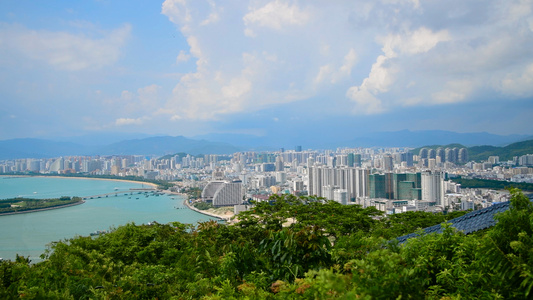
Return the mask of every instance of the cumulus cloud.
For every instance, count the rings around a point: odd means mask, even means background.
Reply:
[[[183,50],[181,50],[178,55],[176,59],[176,62],[179,63],[188,61],[188,60],[192,57]]]
[[[505,94],[511,95],[519,97],[529,97],[533,96],[533,64],[528,64],[521,73],[520,71],[516,72],[507,74],[500,82],[500,90]]]
[[[377,40],[383,45],[382,50],[385,55],[379,55],[373,65],[367,78],[365,78],[360,86],[354,86],[349,89],[347,93],[347,97],[354,101],[358,107],[354,110],[356,113],[371,114],[380,113],[388,109],[390,104],[386,104],[377,98],[379,94],[388,92],[391,86],[395,83],[397,74],[402,71],[399,62],[405,56],[411,56],[422,53],[428,52],[440,42],[445,42],[451,39],[449,33],[444,30],[437,32],[432,32],[429,28],[421,27],[413,31],[404,32],[403,34],[390,34],[384,37],[379,37]],[[415,84],[410,81],[409,85]]]
[[[118,97],[106,97],[103,95],[99,95],[101,98],[100,112],[97,116],[101,119],[112,118],[113,121],[107,121],[103,128],[111,128],[115,126],[142,125],[157,118],[157,116],[161,114],[160,110],[162,105],[162,98],[160,94],[161,86],[153,84],[138,89],[134,91],[123,90]],[[115,118],[118,113],[121,118]]]
[[[246,26],[245,33],[248,36],[255,36],[250,26],[266,27],[271,29],[280,30],[292,25],[304,25],[310,20],[310,13],[301,8],[295,4],[292,5],[285,1],[275,0],[257,8],[253,8],[242,18]]]
[[[532,65],[533,31],[532,2],[523,0],[490,0],[483,4],[462,2],[452,6],[446,1],[421,2],[417,0],[299,1],[264,0],[218,3],[207,1],[165,0],[161,12],[177,26],[188,42],[189,50],[180,52],[177,61],[195,60],[196,70],[182,76],[174,88],[172,95],[160,112],[175,120],[193,119],[216,120],[225,115],[253,111],[290,102],[321,98],[351,106],[338,108],[339,113],[378,114],[406,106],[451,105],[467,101],[484,101],[478,95],[492,92],[501,96],[525,97],[530,95],[531,70],[528,66]],[[337,100],[328,93],[335,90],[338,96],[351,101]]]
[[[141,125],[148,119],[146,118],[135,118],[137,119],[129,118],[118,118],[115,123],[115,125],[119,126],[136,125]]]
[[[115,63],[120,56],[121,50],[130,36],[131,26],[127,24],[119,28],[106,32],[101,37],[96,38],[82,34],[76,34],[63,31],[33,30],[20,25],[16,25],[0,24],[0,55],[8,56],[14,59],[28,59],[32,61],[41,62],[60,70],[73,71],[95,68],[100,68]]]
[[[344,57],[343,64],[336,70],[332,64],[328,64],[320,67],[320,69],[317,75],[314,80],[314,84],[318,84],[328,79],[333,85],[339,81],[350,77],[353,68],[357,62],[357,55],[353,47]]]

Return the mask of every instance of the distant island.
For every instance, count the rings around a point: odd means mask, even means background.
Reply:
[[[17,198],[6,199],[0,200],[0,215],[14,214],[19,213],[25,213],[59,208],[81,204],[85,202],[79,197],[72,197],[64,196],[59,198],[45,199],[39,199],[16,197]]]

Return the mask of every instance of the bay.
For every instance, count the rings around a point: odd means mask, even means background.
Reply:
[[[31,177],[0,177],[0,200],[19,196],[44,199],[65,196],[74,196],[85,197],[116,192],[124,192],[116,196],[112,195],[100,198],[88,199],[83,204],[64,208],[20,214],[0,216],[0,258],[14,260],[17,254],[28,257],[34,262],[40,261],[40,256],[45,250],[49,243],[79,236],[87,236],[91,233],[100,230],[108,230],[128,223],[143,224],[154,221],[161,223],[177,222],[193,224],[214,219],[187,208],[183,204],[183,197],[171,194],[165,194],[158,196],[151,193],[140,193],[129,189],[149,188],[148,185],[136,182],[71,178]]]

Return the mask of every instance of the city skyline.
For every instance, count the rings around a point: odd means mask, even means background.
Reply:
[[[3,1],[0,8],[0,139],[68,137],[105,133],[184,136],[191,137],[212,134],[248,134],[255,137],[314,138],[324,135],[356,135],[372,131],[425,130],[447,130],[457,132],[486,132],[502,135],[516,134],[531,135],[533,106],[533,3],[526,1],[504,1],[464,2],[404,0],[319,2],[315,1],[246,1],[230,3],[207,1],[168,0],[159,2],[102,0],[79,3],[60,1],[37,3],[26,1]]]

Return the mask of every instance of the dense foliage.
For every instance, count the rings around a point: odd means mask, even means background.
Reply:
[[[42,199],[24,198],[20,197],[0,200],[0,214],[12,213],[17,212],[25,212],[33,210],[46,209],[50,208],[70,205],[78,203],[82,203],[82,199],[79,197],[74,197],[62,196],[64,197],[49,199]]]
[[[211,203],[203,202],[197,202],[193,204],[194,207],[200,210],[206,210],[214,207],[213,206]]]
[[[461,187],[466,188],[482,188],[500,190],[512,188],[517,188],[523,190],[529,191],[533,191],[533,184],[529,183],[521,182],[512,182],[496,180],[491,180],[474,178],[470,179],[466,178],[458,177],[451,180],[455,182],[461,184]]]
[[[487,160],[489,156],[499,156],[500,161],[512,160],[514,156],[520,156],[529,154],[533,153],[533,139],[524,141],[513,143],[503,147],[485,146],[475,146],[468,148],[469,153],[469,157],[473,160],[479,161],[483,160]]]
[[[124,299],[320,299],[343,298],[386,299],[413,298],[444,299],[477,298],[526,299],[533,295],[533,204],[519,190],[512,190],[511,209],[499,215],[497,225],[482,233],[466,236],[445,223],[444,233],[424,235],[400,245],[391,238],[427,226],[437,224],[455,216],[419,212],[383,217],[379,211],[354,205],[344,206],[334,202],[320,203],[321,199],[278,195],[270,203],[258,203],[254,210],[242,214],[234,225],[224,225],[214,222],[201,223],[195,227],[179,223],[136,226],[129,224],[97,238],[81,237],[54,243],[44,256],[44,262],[32,264],[24,257],[0,263],[0,298]]]

